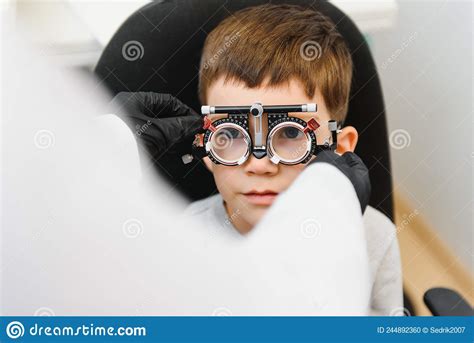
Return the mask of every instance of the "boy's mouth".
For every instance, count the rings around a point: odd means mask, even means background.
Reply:
[[[255,205],[270,206],[278,195],[278,193],[273,191],[268,190],[260,191],[253,190],[251,191],[243,194],[248,202]]]

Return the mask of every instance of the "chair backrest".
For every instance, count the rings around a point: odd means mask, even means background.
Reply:
[[[264,0],[247,0],[223,1],[211,0],[195,1],[167,1],[153,2],[143,7],[131,15],[117,31],[105,49],[94,71],[113,95],[121,91],[151,91],[172,94],[199,112],[200,105],[197,94],[199,63],[204,42],[207,35],[221,21],[232,13],[243,8],[268,3]],[[392,186],[391,171],[385,109],[381,87],[376,67],[365,39],[351,19],[328,1],[308,1],[286,0],[284,1],[272,1],[273,4],[281,3],[294,4],[314,8],[331,18],[346,41],[353,57],[354,71],[349,106],[349,111],[345,124],[354,126],[359,131],[359,141],[355,152],[360,156],[369,168],[372,185],[372,195],[369,204],[383,212],[393,221]],[[155,161],[154,167],[180,191],[192,200],[203,198],[216,192],[216,187],[211,174],[205,168],[201,161],[183,165],[179,155],[168,154]],[[134,43],[136,50],[134,55],[132,50]]]

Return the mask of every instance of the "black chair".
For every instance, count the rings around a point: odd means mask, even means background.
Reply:
[[[152,91],[172,94],[199,112],[200,105],[197,94],[199,64],[204,41],[208,33],[221,21],[232,13],[243,8],[270,2],[263,0],[250,0],[228,1],[208,0],[204,2],[196,1],[158,1],[148,4],[131,15],[115,34],[105,49],[95,69],[97,75],[114,96],[121,91]],[[270,1],[274,4],[283,3],[310,6],[331,18],[346,41],[351,52],[354,65],[354,70],[348,114],[345,124],[354,126],[359,131],[359,141],[355,152],[360,156],[369,168],[372,185],[372,194],[369,204],[382,212],[393,221],[392,180],[385,108],[381,87],[376,67],[365,39],[351,19],[329,2],[321,1],[287,0],[285,1]],[[216,187],[211,174],[207,171],[202,162],[193,162],[187,165],[183,164],[179,155],[171,153],[163,156],[152,156],[156,170],[186,196],[192,200],[204,198],[216,192]],[[124,58],[124,48],[135,41],[137,46],[136,54]],[[405,297],[405,306],[409,312],[414,313],[409,302]],[[192,141],[185,141],[182,146],[190,145]]]

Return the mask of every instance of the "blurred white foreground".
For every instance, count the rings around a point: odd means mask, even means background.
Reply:
[[[359,222],[337,230],[327,230],[316,238],[302,235],[301,222],[291,226],[291,214],[278,211],[285,219],[279,228],[265,226],[248,236],[232,239],[204,227],[206,223],[188,223],[179,217],[186,203],[166,185],[157,180],[141,179],[135,144],[127,127],[111,117],[97,118],[105,109],[99,82],[46,65],[41,55],[26,48],[12,32],[4,32],[3,41],[1,206],[1,315],[329,315],[366,314],[370,290],[366,263],[364,236]],[[302,201],[318,211],[318,198],[309,194]],[[321,217],[323,231],[330,222]]]

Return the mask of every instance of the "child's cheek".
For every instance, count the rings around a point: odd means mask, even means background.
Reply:
[[[220,165],[214,165],[213,173],[216,184],[219,191],[226,201],[233,193],[239,193],[238,184],[237,171],[236,169],[240,167],[232,167]]]
[[[282,169],[283,178],[290,184],[297,178],[299,174],[303,171],[307,164],[296,164],[298,165],[288,166],[285,165]]]

